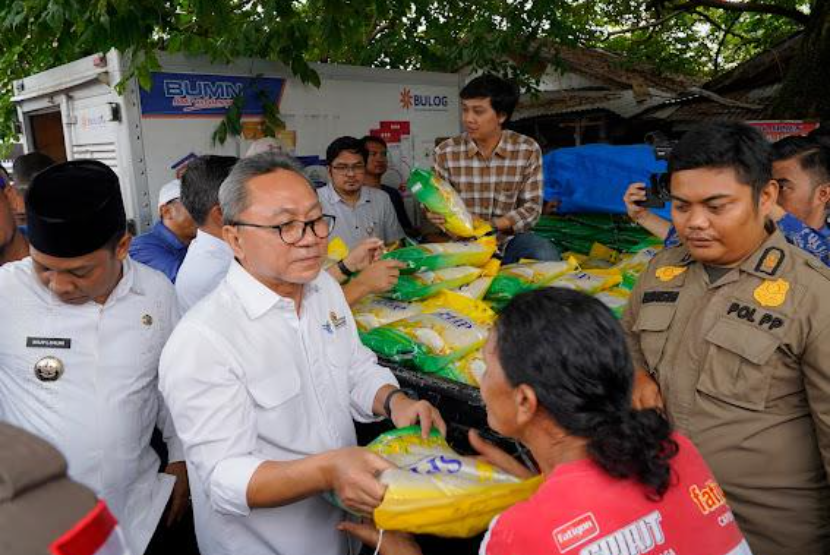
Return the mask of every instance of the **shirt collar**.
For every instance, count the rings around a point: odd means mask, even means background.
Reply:
[[[234,260],[226,277],[226,282],[239,299],[249,318],[254,320],[262,316],[275,307],[282,312],[296,313],[295,303],[290,299],[281,296],[263,284],[249,273],[244,267]],[[321,288],[317,283],[321,276],[317,276],[314,281],[304,286],[303,291],[303,303],[307,302],[311,296],[316,295]]]
[[[493,152],[493,155],[497,155],[504,158],[508,155],[507,148],[507,130],[502,130],[499,142],[496,148]],[[481,152],[475,142],[470,137],[468,133],[464,131],[463,135],[468,156],[472,157]]]
[[[122,277],[106,301],[106,305],[113,303],[130,293],[143,296],[146,292],[141,276],[136,270],[136,264],[128,255],[122,263]]]
[[[161,238],[165,243],[178,250],[187,248],[179,239],[162,221],[158,221],[153,228],[153,233]]]
[[[221,238],[216,237],[199,229],[197,232],[197,237],[193,240],[203,244],[203,249],[210,250],[215,249],[222,249],[232,253],[231,247]]]
[[[333,184],[329,183],[323,190],[323,194],[327,196],[327,200],[331,203],[341,203],[350,207],[340,196],[334,188]],[[370,202],[370,200],[366,192],[366,185],[361,186],[359,199],[355,205]]]

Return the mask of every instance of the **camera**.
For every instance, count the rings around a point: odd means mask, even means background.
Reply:
[[[671,200],[669,189],[669,176],[667,172],[661,173],[652,173],[649,178],[649,183],[646,189],[646,200],[635,202],[640,206],[647,208],[664,208],[666,203]],[[666,136],[659,132],[653,132],[646,135],[645,142],[651,145],[654,150],[656,160],[668,160],[672,150],[672,145]]]

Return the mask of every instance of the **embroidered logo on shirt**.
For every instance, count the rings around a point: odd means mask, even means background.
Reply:
[[[727,316],[733,315],[739,319],[744,320],[753,324],[757,324],[760,328],[766,326],[771,331],[775,329],[780,328],[784,325],[785,321],[781,318],[767,312],[763,313],[756,321],[757,308],[737,302],[732,302],[727,311]]]
[[[141,319],[142,325],[150,327],[153,323],[153,318],[152,316],[148,314],[144,314]]]
[[[785,300],[790,287],[790,284],[785,279],[780,279],[775,281],[765,280],[754,292],[754,298],[762,305],[766,307],[777,307],[783,304]]]
[[[592,513],[586,513],[567,523],[559,527],[553,531],[552,535],[558,549],[559,553],[564,553],[569,551],[599,534],[599,527]]]
[[[31,337],[27,337],[26,342],[26,347],[33,348],[71,349],[71,339],[65,338],[53,338]]]
[[[326,322],[322,325],[322,329],[328,333],[329,334],[333,334],[334,332],[332,325],[328,322]]]
[[[776,274],[785,259],[784,253],[781,249],[774,247],[768,247],[765,251],[755,267],[755,271],[772,276]]]
[[[64,372],[64,365],[62,361],[56,357],[52,356],[48,356],[39,360],[34,367],[34,372],[37,379],[43,382],[52,382],[58,380]]]
[[[346,326],[347,321],[345,317],[338,317],[336,313],[332,311],[329,316],[331,323],[335,330],[342,328]]]
[[[657,269],[654,275],[663,282],[668,282],[679,276],[684,273],[687,269],[687,267],[669,266],[665,266]]]

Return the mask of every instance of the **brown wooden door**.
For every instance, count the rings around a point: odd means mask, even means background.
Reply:
[[[35,150],[46,154],[57,162],[63,162],[67,160],[64,138],[63,128],[60,111],[54,111],[30,116],[30,120]]]

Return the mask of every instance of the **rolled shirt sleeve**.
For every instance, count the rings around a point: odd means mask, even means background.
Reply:
[[[256,453],[257,428],[253,403],[245,391],[244,381],[237,375],[228,361],[229,350],[223,349],[223,339],[211,331],[196,325],[186,323],[178,328],[162,353],[160,369],[160,387],[184,446],[188,461],[193,467],[208,493],[211,504],[217,511],[228,514],[246,516],[251,511],[247,501],[247,489],[254,472],[266,459]],[[199,368],[198,374],[186,371]]]
[[[517,195],[516,208],[509,212],[504,216],[510,219],[513,224],[513,232],[518,233],[529,231],[538,221],[542,213],[543,190],[543,175],[541,150],[537,145],[524,170],[524,183]]]
[[[389,370],[379,365],[375,354],[361,343],[357,333],[357,328],[350,311],[347,315],[352,341],[351,360],[349,365],[350,407],[352,418],[356,421],[365,423],[382,420],[385,416],[376,416],[373,411],[373,404],[378,391],[385,385],[399,386],[397,379]]]

